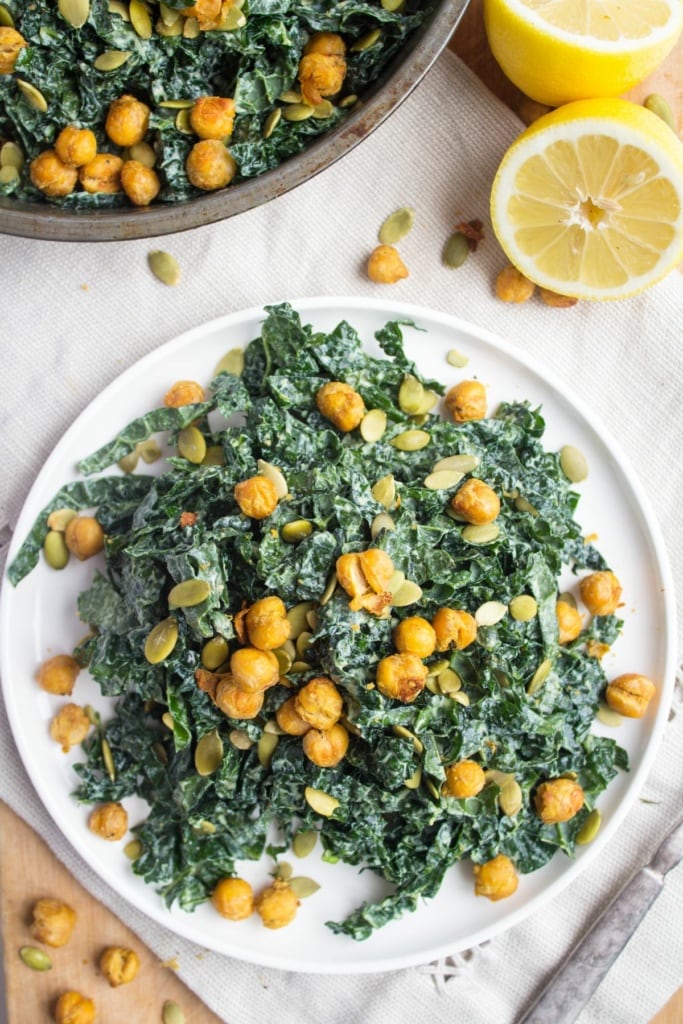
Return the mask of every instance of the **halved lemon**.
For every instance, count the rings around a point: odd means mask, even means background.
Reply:
[[[494,232],[511,263],[533,282],[559,293],[585,299],[621,298],[640,292],[662,278],[683,258],[683,144],[661,119],[639,105],[616,98],[572,102],[544,116],[524,131],[506,152],[492,184],[491,213]]]
[[[555,106],[582,98],[621,95],[654,71],[674,46],[683,28],[683,4],[678,0],[484,0],[484,21],[492,53],[509,79],[530,97],[542,103]]]

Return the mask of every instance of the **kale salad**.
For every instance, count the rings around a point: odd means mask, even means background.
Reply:
[[[267,308],[260,334],[243,349],[230,351],[210,382],[176,382],[176,403],[161,406],[128,424],[117,437],[80,463],[81,478],[64,486],[44,509],[8,571],[15,586],[35,567],[60,510],[94,515],[104,534],[104,557],[78,601],[78,615],[90,632],[73,653],[113,706],[84,741],[74,798],[95,806],[141,796],[150,811],[133,825],[136,852],[130,868],[171,904],[192,911],[251,859],[280,859],[315,841],[324,858],[374,872],[386,881],[386,894],[327,924],[333,932],[361,941],[437,893],[449,868],[466,860],[480,882],[485,865],[505,863],[522,879],[557,855],[571,856],[595,816],[595,801],[627,761],[625,750],[590,729],[607,683],[599,657],[620,634],[616,614],[585,616],[571,639],[558,626],[559,579],[569,571],[600,574],[609,568],[573,518],[579,498],[556,453],[545,449],[542,411],[521,401],[459,419],[441,382],[425,379],[404,351],[402,322],[389,322],[375,334],[383,356],[370,356],[355,328],[343,320],[329,334],[316,331],[285,303]],[[551,780],[582,793],[568,815],[545,815],[537,795]],[[469,485],[496,495],[496,516],[476,523],[457,499]],[[286,630],[267,644],[250,616],[267,603],[281,607]],[[244,654],[278,666],[266,685],[241,686]],[[167,463],[151,472],[141,459],[157,437],[173,448]],[[452,769],[464,765],[482,780],[473,790],[458,788]],[[445,613],[473,625],[469,638],[440,628]],[[334,757],[313,755],[334,732],[340,744]],[[355,426],[341,419],[355,403]]]

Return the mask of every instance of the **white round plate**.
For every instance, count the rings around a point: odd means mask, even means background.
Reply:
[[[596,730],[613,736],[629,752],[631,772],[619,774],[599,801],[604,823],[598,838],[570,859],[559,853],[543,870],[522,877],[515,896],[495,904],[473,895],[471,867],[462,863],[449,871],[439,894],[402,919],[385,926],[363,943],[331,933],[324,922],[340,919],[366,899],[383,892],[383,882],[346,865],[323,863],[315,853],[296,865],[296,872],[317,879],[322,889],[303,903],[294,924],[279,931],[267,931],[256,917],[237,923],[222,920],[208,904],[191,913],[167,908],[153,889],[134,875],[119,843],[107,843],[90,833],[86,825],[88,810],[71,797],[77,781],[70,764],[83,758],[78,749],[65,756],[48,735],[48,724],[61,701],[39,689],[33,678],[37,665],[53,653],[69,652],[85,631],[76,614],[76,596],[93,575],[93,561],[70,566],[59,574],[42,564],[14,589],[5,579],[0,610],[1,671],[6,705],[13,734],[31,780],[57,825],[95,872],[115,890],[157,922],[203,946],[240,959],[287,970],[336,973],[382,971],[430,961],[481,942],[522,920],[578,877],[612,837],[644,782],[666,719],[674,681],[674,636],[673,586],[660,534],[644,493],[619,450],[596,419],[549,374],[487,332],[443,314],[405,304],[349,298],[317,298],[293,303],[305,322],[327,332],[345,319],[358,330],[370,353],[381,355],[373,333],[389,320],[410,320],[422,329],[403,328],[407,352],[425,375],[449,384],[474,375],[487,385],[492,410],[502,400],[524,400],[541,407],[547,423],[545,447],[554,450],[569,442],[585,452],[591,471],[579,488],[581,495],[577,516],[585,534],[596,534],[599,548],[622,581],[624,592],[624,632],[603,662],[608,676],[627,671],[642,672],[660,682],[659,691],[643,720],[625,721],[617,731],[596,724]],[[155,406],[173,381],[188,378],[208,383],[219,359],[231,348],[244,345],[259,334],[265,311],[261,307],[229,315],[194,329],[165,344],[123,373],[90,404],[55,448],[32,489],[17,526],[9,563],[40,511],[64,482],[76,478],[75,463],[113,437],[124,424]],[[75,700],[107,708],[94,683],[82,672],[75,689]],[[273,861],[264,857],[264,862],[239,866],[243,874],[259,886],[265,884]],[[446,353],[454,347],[470,358],[465,370],[457,370],[446,362]],[[144,808],[126,800],[132,824],[143,816]]]

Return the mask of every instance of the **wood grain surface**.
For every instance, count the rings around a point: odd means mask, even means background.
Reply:
[[[0,801],[0,924],[2,928],[8,1024],[41,1024],[52,1020],[52,1009],[59,994],[70,987],[92,996],[98,1008],[98,1020],[112,1024],[155,1024],[160,1021],[164,1000],[175,1000],[183,1010],[187,1024],[220,1024],[219,1020],[174,974],[173,965],[163,965],[120,920],[88,893],[61,864],[41,839]],[[19,959],[18,948],[31,942],[28,924],[33,901],[44,896],[61,897],[78,911],[78,927],[68,947],[52,951],[53,969],[42,974],[28,970]],[[525,110],[525,98],[504,76],[490,54],[482,27],[481,0],[473,0],[450,45],[497,96],[518,112]],[[678,133],[683,129],[683,40],[657,72],[628,95],[638,102],[653,91],[663,94],[675,112]],[[106,945],[125,945],[137,950],[141,960],[140,974],[131,984],[112,990],[98,968],[99,955]],[[683,1020],[683,990],[682,986],[649,1024],[680,1024]]]

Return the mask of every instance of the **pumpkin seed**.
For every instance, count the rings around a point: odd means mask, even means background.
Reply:
[[[58,9],[63,18],[74,28],[78,29],[82,27],[88,19],[90,11],[90,0],[58,0]]]
[[[145,640],[144,649],[145,658],[151,664],[157,664],[165,660],[172,652],[177,642],[178,636],[178,624],[176,618],[171,616],[163,620],[152,629]]]
[[[206,454],[206,441],[200,430],[196,427],[192,425],[181,430],[178,435],[178,439],[177,443],[178,453],[189,462],[195,464],[201,464]]]
[[[33,970],[41,972],[47,971],[52,968],[52,962],[48,955],[42,950],[31,946],[22,946],[19,950],[19,957],[26,966]]]
[[[200,834],[210,835],[216,833],[217,829],[213,823],[205,819],[201,819],[194,828],[194,831]]]
[[[415,789],[419,788],[422,778],[422,768],[420,765],[408,779],[404,780],[403,787],[410,789]]]
[[[11,165],[0,166],[0,184],[6,185],[18,180],[20,176],[19,169]]]
[[[112,753],[111,748],[107,740],[103,738],[101,742],[101,750],[104,767],[110,780],[113,782],[116,780],[116,770]]]
[[[53,569],[58,570],[64,569],[69,560],[70,554],[65,541],[63,533],[55,530],[50,530],[47,534],[43,543],[43,551],[46,563]]]
[[[303,102],[303,97],[301,93],[291,89],[290,90],[286,90],[281,93],[278,98],[280,102],[288,104],[299,104]]]
[[[563,472],[570,482],[577,483],[583,481],[588,475],[588,464],[586,458],[580,450],[572,445],[564,445],[560,451],[560,465]]]
[[[488,769],[484,772],[486,784],[493,784],[497,786],[501,789],[507,782],[514,780],[514,774],[503,772],[497,769]]]
[[[408,374],[404,376],[398,392],[398,404],[400,409],[408,415],[418,415],[424,399],[425,389],[422,383],[413,375]]]
[[[382,437],[386,429],[387,421],[387,415],[382,409],[373,409],[368,411],[360,422],[359,429],[361,436],[366,443],[374,443]]]
[[[381,29],[376,28],[363,36],[351,45],[350,50],[353,52],[362,52],[374,46],[379,40],[382,34]]]
[[[389,443],[398,450],[403,451],[417,451],[422,449],[430,443],[431,437],[429,433],[425,431],[417,429],[412,429],[400,433],[392,438]]]
[[[464,474],[456,470],[443,469],[431,473],[426,477],[423,483],[426,488],[432,490],[446,490],[457,485],[463,478]]]
[[[129,5],[129,12],[131,23],[136,33],[140,38],[147,39],[151,37],[152,33],[152,22],[147,4],[142,0],[130,0]]]
[[[358,101],[358,96],[355,94],[349,94],[338,101],[338,106],[342,109],[347,109],[355,105]]]
[[[162,1],[159,5],[160,13],[162,19],[165,25],[171,26],[180,21],[182,15],[180,10],[170,7]]]
[[[410,207],[403,207],[396,210],[385,219],[380,228],[378,234],[379,243],[387,245],[395,245],[400,241],[409,233],[413,226],[415,217],[415,210]]]
[[[15,27],[15,23],[11,13],[5,6],[0,4],[0,26],[13,28]]]
[[[292,664],[290,672],[294,674],[299,674],[310,670],[311,666],[308,662],[301,660],[295,660]]]
[[[212,638],[203,645],[201,653],[201,662],[204,668],[210,671],[214,671],[220,667],[226,660],[229,654],[229,646],[227,641],[224,637],[219,635]]]
[[[137,450],[146,464],[151,464],[161,458],[162,452],[158,443],[153,439],[149,439],[137,445]]]
[[[312,633],[308,630],[303,630],[296,639],[295,644],[296,651],[300,658],[304,659],[312,638]]]
[[[142,844],[140,840],[135,839],[128,842],[123,849],[124,855],[132,862],[136,861],[140,856],[142,852]]]
[[[297,604],[287,611],[286,617],[290,624],[290,639],[295,640],[307,629],[308,623],[307,615],[315,606],[314,601],[305,601]]]
[[[183,110],[192,108],[194,104],[194,100],[188,99],[167,99],[159,102],[158,106],[169,109]]]
[[[447,268],[455,269],[464,264],[470,253],[470,248],[468,240],[464,233],[460,231],[456,231],[449,237],[444,246],[442,254],[442,262]]]
[[[387,509],[393,508],[396,497],[396,490],[395,481],[393,475],[389,474],[376,482],[371,489],[372,497]]]
[[[310,536],[313,531],[313,525],[309,522],[305,520],[297,520],[284,524],[280,531],[281,540],[289,544],[297,544],[306,538]]]
[[[619,713],[610,708],[605,703],[600,702],[596,715],[596,719],[602,723],[602,724],[612,728],[617,728],[622,725],[623,719]]]
[[[282,116],[284,120],[292,122],[300,122],[312,117],[314,108],[304,103],[291,103],[282,108]]]
[[[674,131],[676,130],[675,119],[670,106],[663,96],[656,94],[649,94],[643,102],[643,106],[659,117],[662,120]]]
[[[175,119],[175,126],[176,130],[185,135],[193,135],[194,133],[190,120],[190,109],[186,108],[182,108],[178,112]]]
[[[276,866],[276,870],[274,873],[274,877],[282,881],[288,882],[291,878],[293,874],[293,869],[292,865],[285,861],[281,861]]]
[[[295,855],[300,858],[304,858],[310,854],[316,846],[318,835],[316,830],[311,829],[299,832],[295,835],[292,845],[292,850]]]
[[[383,531],[388,530],[392,531],[395,530],[395,523],[392,517],[387,513],[379,513],[373,520],[370,527],[371,537],[374,541]]]
[[[544,659],[535,671],[527,688],[526,693],[530,696],[536,693],[543,685],[549,676],[553,663],[551,659]]]
[[[439,400],[439,395],[430,389],[425,389],[423,400],[416,414],[410,418],[418,425],[425,422],[427,413],[431,411]]]
[[[327,604],[335,592],[338,582],[337,576],[335,571],[333,571],[328,580],[319,601],[320,606]]]
[[[93,63],[94,68],[99,71],[106,72],[112,71],[117,69],[127,62],[131,54],[131,51],[124,51],[110,50],[104,52],[97,57]]]
[[[199,37],[201,33],[201,30],[198,19],[194,17],[187,17],[182,24],[182,34],[185,39],[195,39]]]
[[[429,777],[425,781],[425,785],[428,791],[432,797],[435,801],[440,802],[441,796],[439,790],[433,781]]]
[[[101,718],[98,711],[89,704],[85,705],[83,709],[91,724],[97,728],[99,728],[101,724]]]
[[[25,160],[24,154],[21,148],[15,142],[9,141],[0,146],[0,166],[5,167],[9,166],[14,167],[19,170],[23,167]]]
[[[467,543],[475,545],[481,545],[490,543],[496,539],[500,533],[500,529],[494,522],[489,524],[473,525],[469,525],[464,528],[461,535]]]
[[[165,747],[159,742],[157,742],[152,745],[152,749],[160,764],[166,766],[168,763],[168,756]]]
[[[395,607],[405,607],[418,602],[421,599],[423,592],[417,583],[406,579],[392,595],[392,605]]]
[[[442,694],[450,695],[461,690],[462,686],[462,681],[459,675],[449,667],[447,667],[437,674],[437,682],[439,690]]]
[[[483,603],[476,611],[474,617],[478,626],[491,626],[496,624],[502,620],[507,613],[507,605],[499,601],[492,600]]]
[[[449,697],[461,705],[466,707],[470,705],[470,698],[465,692],[461,691],[450,692]]]
[[[269,769],[271,760],[279,741],[279,735],[264,731],[258,741],[257,748],[257,753],[259,762],[264,769]]]
[[[239,7],[232,6],[226,10],[221,19],[220,29],[224,31],[235,31],[246,26],[246,17]]]
[[[393,595],[398,591],[405,581],[405,574],[400,570],[394,569],[387,585],[387,591]]]
[[[212,445],[207,447],[207,451],[201,465],[224,466],[225,464],[225,454],[221,445]]]
[[[183,23],[182,19],[179,20],[171,25],[166,25],[162,19],[158,18],[154,25],[155,32],[163,38],[167,38],[176,37],[182,35]]]
[[[213,729],[201,737],[195,750],[194,759],[195,769],[200,776],[209,776],[217,770],[223,760],[223,745],[222,740],[217,730]]]
[[[312,879],[304,876],[299,876],[289,879],[289,887],[300,900],[309,897],[320,889],[320,884],[316,882]]]
[[[505,815],[509,817],[513,817],[518,814],[521,809],[523,801],[523,796],[521,788],[517,781],[513,778],[505,782],[502,786],[498,797],[498,801],[500,808]]]
[[[405,727],[401,725],[392,725],[392,730],[396,736],[410,740],[413,745],[415,751],[418,755],[424,752],[424,746],[417,736]]]
[[[453,348],[448,351],[446,358],[448,364],[458,368],[461,368],[467,365],[469,361],[469,357],[460,352],[457,349]]]
[[[174,721],[172,716],[170,712],[167,711],[163,713],[161,720],[164,725],[170,730],[173,731],[174,727]]]
[[[323,120],[327,119],[333,115],[335,110],[334,106],[328,99],[323,99],[320,103],[316,104],[313,109],[313,118],[317,120]]]
[[[175,585],[168,594],[168,599],[169,607],[176,608],[193,607],[200,604],[207,599],[211,592],[212,588],[208,581],[196,578],[192,578],[183,581]]]
[[[263,125],[262,134],[263,139],[269,139],[280,121],[282,116],[282,109],[278,107],[272,110],[267,117]]]
[[[289,492],[287,482],[281,471],[273,465],[261,459],[257,459],[257,466],[259,474],[268,479],[274,484],[278,500],[285,498]]]
[[[518,595],[511,600],[508,606],[509,611],[512,618],[517,621],[529,621],[537,615],[538,607],[537,602],[533,596],[529,595]]]
[[[530,513],[533,516],[538,516],[538,511],[528,500],[521,496],[518,496],[514,502],[515,507],[518,511]]]
[[[17,79],[16,82],[18,87],[30,106],[42,113],[47,112],[48,108],[47,102],[43,94],[32,84],[21,79]]]
[[[444,671],[445,669],[449,667],[449,660],[442,658],[427,666],[428,670],[428,676],[438,676],[440,672]]]
[[[108,7],[108,12],[116,15],[122,18],[126,23],[130,22],[130,17],[128,8],[128,4],[123,1],[125,0],[109,0]]]
[[[602,818],[600,811],[595,807],[589,814],[576,836],[575,842],[580,845],[586,845],[593,841],[601,828]]]
[[[479,465],[479,457],[471,454],[456,454],[439,459],[432,467],[432,472],[451,471],[467,474]]]
[[[177,284],[180,278],[180,267],[177,260],[169,253],[159,250],[154,250],[149,253],[147,258],[149,267],[154,276],[162,283],[169,286]]]
[[[117,463],[122,472],[129,474],[134,472],[138,464],[139,458],[139,454],[137,448],[122,457]]]
[[[170,999],[164,1002],[162,1010],[162,1024],[186,1024],[186,1019],[184,1014],[179,1005]]]
[[[253,746],[253,741],[245,731],[237,729],[233,729],[229,734],[229,739],[232,745],[237,749],[246,750]]]
[[[331,795],[313,787],[306,786],[304,793],[306,801],[313,810],[322,816],[327,817],[331,816],[340,805],[340,801]]]
[[[238,377],[242,375],[244,369],[245,359],[244,348],[233,348],[224,355],[217,365],[214,371],[214,377],[220,373],[225,372]]]
[[[395,13],[402,11],[405,6],[405,0],[381,0],[382,7],[389,12]]]

